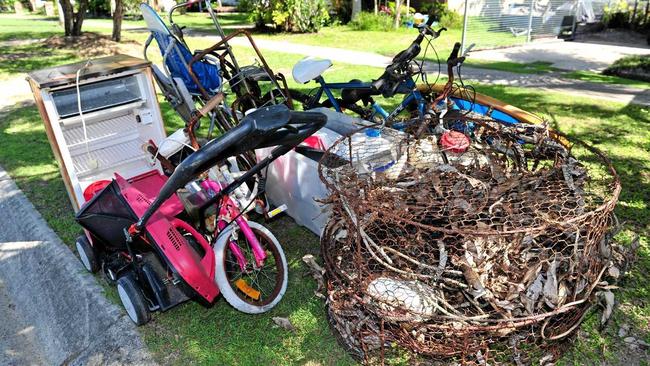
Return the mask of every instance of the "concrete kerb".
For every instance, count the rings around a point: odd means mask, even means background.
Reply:
[[[154,363],[133,324],[117,306],[106,299],[94,277],[87,272],[69,248],[65,246],[3,169],[0,167],[0,265],[0,279],[3,283],[3,289],[11,299],[24,324],[33,331],[41,359],[47,364],[91,365],[96,364],[120,365],[127,364],[150,365]],[[9,357],[18,350],[2,350],[0,358]],[[7,364],[16,363],[8,359]]]

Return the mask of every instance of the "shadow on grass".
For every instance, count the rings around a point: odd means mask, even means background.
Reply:
[[[32,44],[19,46],[7,46],[0,48],[0,74],[7,74],[9,75],[28,72],[52,66],[73,62],[80,58],[72,51],[68,50],[54,49],[45,47],[42,42]]]

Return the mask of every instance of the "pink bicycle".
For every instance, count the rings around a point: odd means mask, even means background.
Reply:
[[[280,244],[273,234],[264,226],[256,222],[248,220],[241,212],[251,205],[246,204],[232,195],[224,195],[219,205],[219,214],[215,217],[216,223],[214,227],[217,239],[214,248],[216,269],[215,274],[215,281],[225,299],[235,308],[246,313],[262,313],[275,306],[281,299],[287,289],[288,273],[287,263],[284,253]],[[224,189],[224,183],[206,178],[201,184],[204,190],[214,196]]]

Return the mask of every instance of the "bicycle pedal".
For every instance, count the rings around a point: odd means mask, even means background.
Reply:
[[[287,210],[287,206],[286,204],[282,204],[282,205],[270,211],[267,215],[268,219],[270,219],[283,212]]]

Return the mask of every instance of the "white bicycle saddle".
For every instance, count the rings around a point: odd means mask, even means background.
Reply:
[[[332,66],[332,62],[327,59],[318,59],[314,57],[309,56],[302,59],[295,64],[292,71],[292,76],[296,82],[304,84],[314,79],[322,74],[327,69]]]

